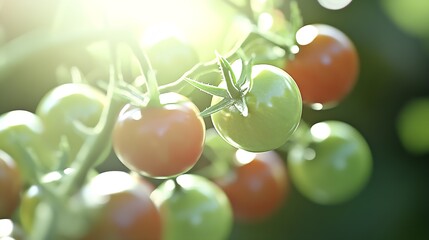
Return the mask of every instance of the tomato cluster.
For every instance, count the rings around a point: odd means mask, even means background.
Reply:
[[[371,150],[359,131],[347,123],[336,121],[319,122],[309,127],[302,115],[302,108],[319,104],[324,107],[339,104],[353,88],[358,75],[358,55],[352,42],[340,30],[328,25],[308,25],[298,29],[296,19],[286,20],[279,7],[273,6],[270,12],[284,27],[272,27],[270,35],[261,29],[249,32],[239,47],[226,54],[218,54],[213,61],[199,63],[197,47],[176,37],[165,38],[149,45],[141,44],[132,33],[123,37],[107,35],[109,59],[102,59],[102,64],[111,62],[110,69],[96,69],[96,74],[80,73],[86,77],[80,81],[61,84],[48,91],[40,100],[35,111],[15,110],[0,115],[0,219],[11,219],[29,239],[165,239],[169,240],[192,239],[227,239],[236,223],[260,223],[275,216],[287,202],[293,186],[310,201],[321,205],[342,203],[357,195],[366,185],[371,175],[372,161]],[[228,0],[224,0],[241,13],[246,13],[252,27],[258,26],[258,10],[249,15],[250,0],[244,8]],[[128,171],[105,169],[99,166],[107,160],[120,161]],[[125,63],[138,64],[138,76],[124,72]],[[209,101],[195,102],[196,95],[204,93]],[[290,29],[294,35],[282,40],[284,29]],[[118,54],[125,45],[132,56]],[[95,56],[94,68],[100,67],[100,56]],[[311,39],[303,43],[300,38],[310,33]]]

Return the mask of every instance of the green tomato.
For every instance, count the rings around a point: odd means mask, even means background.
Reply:
[[[169,37],[162,38],[145,47],[148,50],[146,51],[152,67],[156,72],[156,78],[159,85],[164,85],[176,81],[186,72],[199,62],[199,58],[197,53],[193,47],[185,40],[177,36],[167,36]],[[179,91],[187,96],[194,88],[191,85],[187,84],[184,88]]]
[[[16,162],[23,176],[25,182],[29,180],[25,173],[27,172],[25,168],[32,167],[26,164],[25,156],[22,150],[24,149],[28,149],[30,154],[34,155],[34,164],[43,171],[48,172],[56,166],[55,153],[45,142],[43,136],[45,131],[44,124],[38,116],[31,112],[23,110],[13,110],[0,116],[0,148],[11,156]]]
[[[207,179],[197,175],[185,174],[176,178],[176,183],[172,180],[168,180],[162,184],[152,192],[151,198],[160,210],[163,219],[164,237],[165,240],[182,240],[194,239],[217,240],[227,239],[231,231],[233,222],[232,210],[229,202],[224,192],[216,185]]]
[[[33,228],[34,222],[36,215],[36,211],[37,207],[41,202],[44,196],[41,188],[37,185],[32,185],[21,194],[21,198],[19,210],[19,219],[23,229],[27,232],[31,232]],[[54,188],[59,186],[64,176],[68,175],[75,170],[71,168],[67,168],[62,171],[53,171],[46,174],[41,177],[40,181],[47,186]],[[87,182],[93,178],[98,174],[95,170],[91,170],[87,177]],[[66,217],[66,214],[62,215]]]
[[[313,125],[310,130],[312,141],[307,145],[295,145],[288,154],[288,167],[292,181],[299,191],[310,200],[316,203],[325,205],[342,203],[356,196],[366,185],[370,177],[372,169],[372,157],[370,149],[366,141],[360,133],[350,125],[343,122],[335,121],[325,121]]]
[[[295,131],[299,124],[301,118],[302,108],[302,99],[298,88],[292,77],[279,68],[268,65],[254,65],[252,68],[252,78],[253,82],[250,91],[246,94],[245,99],[248,109],[248,116],[244,116],[233,106],[224,109],[211,115],[212,122],[215,128],[221,136],[224,139],[234,147],[253,152],[261,152],[275,149],[283,145]],[[212,106],[223,99],[214,95],[212,102]]]
[[[99,120],[102,112],[108,101],[105,94],[91,86],[86,84],[68,83],[56,87],[50,91],[42,98],[37,107],[36,113],[41,119],[46,127],[44,137],[46,141],[53,148],[58,149],[62,137],[66,137],[70,149],[69,162],[71,162],[76,156],[88,135],[77,126],[80,125],[89,128],[95,127]],[[105,155],[107,156],[111,147],[106,147]]]
[[[399,114],[397,120],[397,131],[401,142],[405,149],[410,152],[414,154],[423,154],[429,152],[429,129],[427,126],[429,122],[429,98],[422,98],[418,99],[415,99],[405,105]]]

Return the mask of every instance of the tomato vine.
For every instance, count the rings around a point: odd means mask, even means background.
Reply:
[[[42,28],[19,37],[0,47],[0,81],[4,80],[24,61],[37,54],[70,47],[86,49],[90,44],[103,42],[107,44],[108,81],[103,77],[87,80],[75,65],[71,68],[72,80],[78,75],[79,81],[62,85],[48,93],[40,102],[35,113],[14,112],[0,116],[0,152],[11,155],[0,155],[0,160],[8,163],[12,158],[23,177],[22,190],[35,186],[39,194],[36,200],[23,200],[24,209],[31,209],[31,215],[25,214],[17,222],[31,222],[35,226],[25,227],[28,237],[34,240],[57,239],[84,239],[89,236],[106,236],[98,231],[108,228],[107,234],[114,239],[133,239],[134,235],[146,236],[133,221],[129,226],[131,233],[117,224],[116,211],[131,211],[124,204],[132,205],[142,200],[156,221],[151,223],[141,209],[127,215],[154,227],[143,226],[156,239],[185,239],[190,230],[195,236],[217,239],[226,238],[233,226],[232,216],[243,222],[261,221],[269,217],[282,206],[287,196],[288,171],[303,195],[320,204],[339,202],[349,198],[363,187],[370,173],[371,155],[365,142],[351,126],[334,123],[326,139],[320,140],[302,119],[302,107],[309,102],[301,96],[303,90],[287,69],[299,60],[299,51],[305,48],[294,37],[304,24],[297,3],[290,0],[289,13],[284,13],[272,2],[267,11],[256,10],[254,1],[246,0],[242,4],[229,0],[221,1],[247,20],[248,31],[224,55],[215,51],[213,59],[163,75],[156,71],[168,71],[158,64],[151,64],[158,52],[142,48],[137,32],[130,26],[123,27],[113,26],[106,15],[101,28],[71,28],[61,32],[67,14],[66,7],[73,2],[62,0],[49,30]],[[324,186],[327,193],[336,192],[345,198],[315,196],[310,187],[324,181],[299,170],[310,165],[306,160],[309,153],[328,138],[333,142],[341,140],[344,146],[359,144],[365,151],[362,155],[352,151],[355,157],[343,156],[342,161],[366,163],[360,175],[340,188]],[[111,150],[130,173],[103,173],[91,175],[98,165],[106,161]],[[132,53],[126,63],[137,64],[138,75],[134,80],[123,72],[120,52],[123,46]],[[264,14],[270,14],[276,10],[285,25],[280,31],[261,26]],[[191,100],[193,90],[202,92],[210,101],[201,111]],[[12,218],[18,207],[0,199],[0,207],[6,206],[8,211],[2,218]],[[335,132],[337,125],[354,133],[348,137]],[[42,180],[51,173],[60,174],[54,183]],[[108,174],[117,176],[122,185],[106,181]],[[74,218],[81,223],[71,230],[66,229]],[[193,62],[198,57],[192,52],[184,61]],[[112,184],[112,192],[101,188],[105,184]],[[155,185],[148,191],[147,178]],[[66,93],[54,93],[59,88],[67,89]],[[273,66],[276,60],[282,60],[282,66]],[[212,129],[202,118],[210,118]],[[6,165],[0,161],[0,173]],[[24,115],[33,121],[22,121]],[[302,178],[316,179],[309,183]],[[335,154],[335,148],[325,154]],[[105,221],[100,221],[100,216],[107,216]],[[300,79],[299,83],[314,80]],[[65,168],[73,170],[66,174]],[[168,75],[168,80],[159,80]]]

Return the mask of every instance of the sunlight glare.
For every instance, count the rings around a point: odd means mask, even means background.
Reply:
[[[308,25],[299,29],[296,34],[296,39],[298,44],[303,45],[307,45],[311,43],[317,36],[318,34],[318,30],[315,26],[309,25]]]
[[[98,195],[109,195],[127,190],[132,188],[132,186],[136,183],[132,177],[127,173],[119,171],[112,171],[106,172],[101,173],[92,179],[89,185],[87,190],[93,192]]]
[[[239,164],[244,165],[249,163],[255,159],[256,155],[255,153],[250,152],[240,149],[239,148],[236,152],[235,157],[236,160]]]
[[[3,237],[6,237],[11,235],[13,231],[14,225],[13,227],[13,222],[9,219],[0,219],[0,238],[3,239]]]
[[[262,30],[267,31],[271,29],[273,25],[274,21],[273,16],[270,14],[265,12],[265,13],[260,14],[259,18],[258,19],[258,27]]]
[[[310,131],[312,135],[316,141],[322,141],[329,137],[331,133],[331,130],[328,124],[323,122],[322,122],[314,124],[311,128]]]

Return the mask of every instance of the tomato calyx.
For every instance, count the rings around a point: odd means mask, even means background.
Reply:
[[[234,106],[244,117],[248,116],[248,108],[245,99],[246,94],[250,91],[252,83],[251,74],[253,59],[246,59],[241,55],[241,66],[241,70],[238,80],[237,77],[236,72],[226,58],[217,53],[217,62],[224,82],[227,87],[215,86],[188,78],[184,79],[190,84],[202,91],[214,96],[218,96],[224,99],[216,104],[205,109],[200,115],[204,117],[208,116],[230,106]]]

